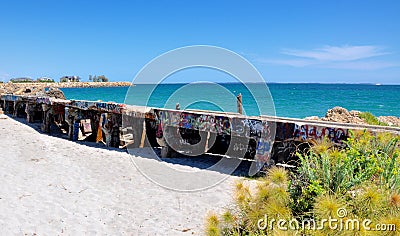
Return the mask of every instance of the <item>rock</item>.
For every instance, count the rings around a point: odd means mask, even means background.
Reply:
[[[99,87],[111,87],[132,86],[132,83],[128,82],[80,82],[50,83],[15,83],[10,82],[6,83],[0,83],[0,94],[6,94],[4,93],[10,94],[21,95],[34,94],[42,92],[44,93],[44,88],[76,88]]]
[[[378,119],[381,123],[382,122],[386,123],[390,126],[395,126],[400,127],[400,119],[399,117],[391,116],[382,116],[378,117]]]
[[[46,96],[47,96],[60,99],[66,99],[65,95],[64,94],[60,89],[56,88],[52,88],[50,87],[48,91],[45,92]]]
[[[321,120],[325,121],[338,122],[343,123],[362,124],[367,124],[364,120],[359,117],[360,111],[350,111],[350,112],[346,109],[342,107],[334,107],[333,109],[329,109],[325,116]]]
[[[309,116],[311,117],[306,117],[303,119],[308,120],[319,120],[321,119],[317,116]]]
[[[326,121],[343,123],[362,124],[368,124],[366,121],[361,118],[360,117],[361,111],[357,111],[355,110],[349,111],[346,109],[342,107],[335,107],[333,108],[328,110],[324,118],[318,118],[317,116],[313,116],[304,118],[306,120],[315,120]],[[381,122],[387,123],[390,126],[395,126],[400,127],[400,119],[399,117],[391,116],[381,116],[377,118]]]

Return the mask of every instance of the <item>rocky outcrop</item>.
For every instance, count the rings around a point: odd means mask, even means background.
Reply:
[[[65,95],[64,94],[61,90],[57,88],[49,87],[47,91],[46,92],[46,87],[44,84],[40,83],[29,83],[31,84],[22,83],[18,84],[14,83],[8,83],[4,84],[1,84],[0,89],[0,95],[3,94],[25,95],[27,95],[47,96],[61,99],[65,99]]]
[[[24,95],[35,95],[38,93],[43,92],[45,87],[39,84],[28,84],[30,85],[23,83],[19,84],[13,83],[5,83],[7,84],[2,84],[2,86],[0,88],[0,92],[1,94],[5,94]]]
[[[322,121],[328,121],[344,123],[361,124],[368,124],[364,120],[359,117],[360,111],[349,111],[346,109],[342,107],[335,107],[333,108],[328,110],[325,116],[326,117],[321,118]]]
[[[51,89],[60,88],[81,88],[104,87],[124,87],[133,85],[129,82],[76,82],[54,83],[15,83],[10,82],[6,83],[0,83],[0,94],[4,94],[25,95],[37,95],[41,94],[42,95],[46,95],[45,89],[49,87],[49,95],[53,97],[61,98],[65,98],[64,95],[61,95],[62,91],[60,90],[55,90],[51,91]]]
[[[348,110],[342,107],[335,107],[333,108],[328,110],[325,116],[325,117],[320,118],[316,116],[306,117],[305,120],[313,120],[326,121],[344,123],[359,124],[363,124],[367,125],[368,124],[365,120],[360,117],[360,114],[363,112],[352,110],[353,111],[348,111]],[[399,117],[391,116],[381,116],[377,118],[379,121],[387,124],[390,126],[395,126],[400,127],[400,119]]]
[[[60,89],[56,88],[50,88],[48,89],[50,90],[46,91],[46,95],[50,97],[52,97],[60,99],[66,99],[65,95],[64,94]]]
[[[65,95],[64,94],[60,89],[56,88],[52,88],[50,87],[47,91],[43,92],[44,91],[36,93],[35,95],[42,96],[46,96],[55,98],[60,99],[66,99]]]

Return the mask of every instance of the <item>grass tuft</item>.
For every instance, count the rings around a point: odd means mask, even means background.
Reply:
[[[211,213],[206,220],[206,230],[205,230],[207,235],[212,236],[218,236],[220,235],[219,222],[218,216],[214,213]]]
[[[384,122],[380,122],[377,117],[375,117],[372,113],[368,112],[363,112],[359,114],[359,117],[364,120],[367,124],[372,125],[389,126],[388,124]]]

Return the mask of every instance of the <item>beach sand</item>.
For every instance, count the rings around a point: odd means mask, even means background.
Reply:
[[[221,183],[207,190],[191,192],[180,192],[169,190],[151,182],[138,171],[127,153],[120,150],[112,150],[97,148],[42,134],[34,129],[8,117],[2,116],[0,120],[0,173],[1,177],[0,200],[0,231],[2,235],[109,235],[203,235],[204,219],[209,211],[219,212],[231,203],[234,184],[240,177],[229,176]],[[166,163],[136,157],[132,157],[150,163],[155,170]],[[201,170],[207,175],[224,175],[214,171]],[[194,169],[193,167],[181,166],[180,168]]]

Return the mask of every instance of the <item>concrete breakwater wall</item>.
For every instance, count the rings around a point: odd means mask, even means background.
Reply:
[[[162,146],[161,156],[166,157],[174,156],[175,152],[193,156],[200,155],[206,152],[253,160],[260,165],[271,162],[287,162],[293,160],[295,151],[302,145],[313,140],[320,140],[326,137],[339,145],[349,136],[349,130],[361,130],[366,129],[372,132],[391,132],[400,135],[400,128],[363,125],[358,125],[264,116],[245,116],[235,113],[225,113],[209,111],[187,110],[176,110],[146,107],[107,102],[56,99],[48,97],[33,96],[1,95],[0,103],[5,113],[17,117],[24,117],[29,122],[41,122],[42,131],[49,133],[55,125],[62,130],[70,140],[80,140],[85,139],[90,141],[103,142],[108,146],[124,148],[137,148]]]

